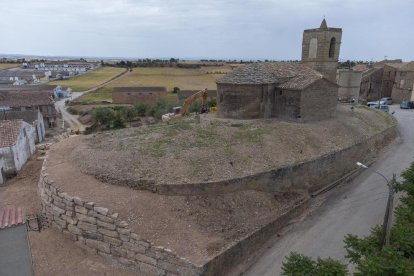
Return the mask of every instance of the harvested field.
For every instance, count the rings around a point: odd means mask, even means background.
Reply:
[[[263,172],[284,165],[304,161],[351,145],[384,129],[392,123],[392,117],[362,107],[352,110],[346,106],[340,106],[336,119],[306,124],[292,123],[274,120],[254,120],[236,121],[215,119],[212,113],[201,117],[201,125],[196,124],[192,118],[142,127],[102,133],[80,139],[69,158],[82,172],[96,176],[101,179],[122,179],[126,181],[151,180],[158,184],[178,184],[225,180]],[[92,162],[95,160],[106,160],[105,163]]]
[[[21,64],[11,63],[0,63],[0,70],[12,68],[19,67],[20,65]]]
[[[132,72],[123,78],[115,81],[107,85],[95,92],[86,95],[78,100],[83,101],[112,101],[112,91],[113,87],[153,86],[165,86],[168,91],[172,91],[174,87],[178,87],[182,90],[200,90],[206,88],[216,90],[216,85],[215,81],[223,75],[221,74],[207,74],[207,72],[215,72],[220,71],[225,72],[230,70],[223,67],[223,69],[215,68],[190,69],[172,68],[162,67],[164,68],[134,68]],[[176,95],[172,94],[171,95],[176,99]]]
[[[108,81],[125,71],[126,70],[122,68],[106,67],[101,67],[97,69],[86,73],[79,76],[74,77],[67,80],[62,80],[50,82],[49,85],[60,85],[64,87],[68,87],[72,89],[72,90],[76,92],[85,91]]]
[[[105,132],[88,136],[77,136],[64,140],[53,146],[49,153],[47,164],[49,174],[59,188],[71,195],[76,195],[86,201],[93,201],[99,206],[108,207],[129,223],[130,228],[154,245],[164,247],[200,266],[227,246],[261,228],[305,199],[306,195],[300,191],[274,193],[246,190],[217,195],[191,196],[169,196],[101,182],[97,179],[106,177],[134,180],[144,178],[168,184],[201,182],[233,178],[255,173],[286,164],[292,164],[349,146],[394,124],[394,118],[382,112],[361,107],[352,110],[347,106],[340,106],[336,119],[308,124],[291,123],[274,120],[255,120],[247,121],[221,120],[209,115],[202,118],[202,124],[198,125],[191,118],[139,128]]]

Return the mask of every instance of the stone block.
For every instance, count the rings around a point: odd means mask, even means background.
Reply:
[[[139,263],[139,267],[140,271],[144,273],[146,275],[165,275],[165,271],[154,266],[144,263]]]
[[[147,242],[140,240],[141,241],[137,241],[133,242],[136,243],[136,244],[144,246],[145,248],[149,248],[150,246],[151,245]]]
[[[127,256],[127,252],[126,250],[119,247],[117,247],[113,246],[112,248],[111,246],[111,253],[115,256],[121,257],[125,257]]]
[[[54,216],[53,219],[56,224],[62,227],[62,229],[66,228],[67,226],[67,222],[64,220],[56,216]]]
[[[112,261],[113,259],[112,255],[108,254],[98,250],[97,253],[98,255],[104,258],[108,261]]]
[[[94,206],[95,203],[93,202],[86,202],[84,205],[84,207],[90,210],[93,210]]]
[[[54,205],[62,209],[65,209],[66,206],[63,202],[59,201],[53,200],[53,205]]]
[[[107,243],[100,241],[88,239],[85,239],[85,244],[90,247],[98,250],[99,251],[110,254],[110,245]]]
[[[74,202],[70,201],[68,201],[65,199],[63,199],[63,203],[67,206],[71,207],[74,206]]]
[[[75,205],[75,212],[83,214],[86,214],[84,215],[88,214],[88,211],[85,207],[81,206]]]
[[[110,223],[114,223],[114,219],[110,218],[110,217],[99,214],[96,212],[92,210],[91,209],[88,213],[89,216],[92,216],[104,222]]]
[[[87,222],[79,221],[77,226],[81,229],[89,232],[96,233],[97,231],[97,225],[88,223]]]
[[[82,214],[77,214],[76,217],[80,220],[78,221],[86,222],[92,224],[96,224],[97,222],[96,218],[86,215]]]
[[[68,223],[74,225],[76,225],[78,221],[78,219],[73,217],[68,216],[63,214],[61,217]]]
[[[58,207],[52,204],[51,210],[53,215],[54,214],[55,216],[59,216],[65,213],[66,211],[61,208]]]
[[[139,235],[135,233],[131,233],[130,238],[131,236],[131,239],[137,240],[141,240],[142,239],[140,235],[139,237]]]
[[[128,236],[130,236],[131,232],[131,230],[127,228],[118,228],[117,230],[120,234]]]
[[[107,236],[103,236],[103,239],[104,241],[116,246],[120,246],[122,245],[122,241],[116,238],[114,238]]]
[[[94,207],[94,211],[98,213],[99,214],[106,216],[108,214],[109,210],[107,208],[101,207]]]
[[[118,224],[117,225],[121,228],[125,228],[129,226],[130,225],[126,222],[124,221],[120,221],[116,223]]]
[[[65,215],[66,214],[68,216],[72,217],[76,214],[75,213],[74,211],[66,211]]]
[[[135,252],[130,250],[126,250],[127,253],[126,258],[133,260],[135,260],[135,254],[136,254]]]
[[[128,241],[126,242],[130,241],[130,239],[129,235],[125,235],[121,234],[119,236],[122,241]]]
[[[115,224],[104,222],[103,222],[98,219],[97,221],[97,225],[100,227],[110,230],[115,230],[116,228]]]
[[[111,237],[118,237],[118,233],[119,232],[115,231],[108,230],[104,228],[98,228],[98,232],[102,233],[104,235]]]
[[[69,232],[73,234],[80,235],[82,234],[82,230],[71,224],[70,225],[69,223],[67,228]]]
[[[107,216],[111,217],[110,218],[114,219],[114,220],[118,218],[118,213],[114,213]]]
[[[89,239],[103,241],[103,235],[99,233],[95,233],[86,231],[84,231],[82,235],[85,239]]]
[[[122,248],[123,246],[125,249],[139,253],[145,253],[146,248],[144,246],[136,244],[129,242],[123,242]]]
[[[135,256],[135,259],[138,261],[145,263],[150,264],[155,266],[157,264],[157,260],[155,259],[142,254],[137,253]]]
[[[84,202],[78,197],[73,197],[73,200],[75,204],[79,206],[83,206]]]
[[[129,266],[133,266],[137,264],[133,261],[129,259],[122,257],[120,257],[119,260],[119,262],[123,264]]]

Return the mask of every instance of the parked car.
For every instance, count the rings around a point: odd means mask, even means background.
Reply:
[[[377,109],[381,110],[388,113],[389,111],[389,106],[384,104],[378,105],[379,104],[375,105],[371,105],[370,108]]]
[[[381,101],[385,102],[383,103],[387,105],[392,105],[393,103],[393,101],[391,97],[383,97],[385,98],[381,98],[380,102]]]
[[[367,106],[370,107],[374,105],[384,105],[386,104],[385,101],[381,100],[376,100],[378,101],[372,101],[367,103]]]
[[[400,104],[400,108],[403,109],[414,109],[414,102],[412,101],[402,101]]]

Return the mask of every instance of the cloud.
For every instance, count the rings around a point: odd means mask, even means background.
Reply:
[[[186,0],[68,0],[55,1],[43,0],[0,0],[2,8],[2,25],[0,29],[1,40],[8,42],[0,44],[0,52],[11,53],[62,55],[119,56],[152,57],[198,57],[300,59],[302,29],[318,27],[322,18],[326,16],[329,26],[343,27],[343,43],[341,49],[341,59],[380,59],[385,55],[407,59],[413,59],[411,48],[414,39],[406,34],[410,33],[413,22],[410,12],[414,6],[411,1],[337,0],[231,0],[227,1],[217,0],[204,1]]]

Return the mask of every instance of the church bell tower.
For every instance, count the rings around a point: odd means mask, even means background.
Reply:
[[[323,74],[326,78],[335,83],[336,83],[336,74],[341,42],[342,30],[341,28],[334,28],[328,27],[325,19],[324,18],[319,28],[304,30],[303,34],[302,49],[302,63],[311,68]]]

